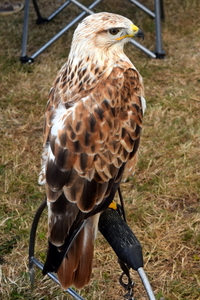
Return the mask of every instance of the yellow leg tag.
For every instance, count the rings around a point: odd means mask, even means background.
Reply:
[[[117,210],[117,205],[113,200],[109,206],[109,208],[111,208],[115,210]]]

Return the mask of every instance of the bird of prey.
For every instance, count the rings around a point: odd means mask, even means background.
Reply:
[[[39,184],[46,184],[46,191],[48,210],[48,251],[42,274],[52,271],[57,272],[60,285],[65,289],[71,286],[81,288],[89,282],[91,276],[94,242],[98,226],[99,216],[111,203],[123,177],[127,177],[134,172],[141,133],[143,115],[145,108],[144,90],[142,78],[137,70],[123,51],[124,44],[128,42],[134,36],[143,36],[143,32],[128,19],[116,14],[103,12],[88,16],[80,23],[74,33],[70,51],[68,59],[59,72],[50,91],[45,115],[44,136],[44,148],[42,158],[42,168],[39,178]]]

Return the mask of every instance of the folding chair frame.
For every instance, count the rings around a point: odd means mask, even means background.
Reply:
[[[22,51],[20,59],[22,63],[28,63],[34,62],[34,59],[50,46],[53,43],[59,38],[76,23],[82,19],[86,14],[91,14],[95,13],[91,10],[96,7],[95,6],[99,4],[103,0],[96,0],[88,7],[84,6],[79,2],[75,0],[68,0],[63,4],[47,18],[43,18],[38,7],[37,0],[32,0],[33,4],[37,17],[36,23],[39,24],[51,21],[54,17],[58,15],[61,11],[71,3],[77,6],[84,11],[81,13],[72,21],[61,30],[51,39],[34,53],[30,56],[27,55],[28,28],[29,18],[29,8],[30,0],[25,0],[24,16],[24,20],[22,40]],[[155,53],[151,51],[136,41],[131,38],[131,43],[142,51],[148,55],[153,58],[164,58],[165,54],[162,48],[161,22],[161,19],[164,19],[164,15],[163,0],[154,0],[155,13],[153,12],[136,0],[128,0],[134,4],[145,12],[153,18],[155,19],[155,25],[156,45],[156,49]]]

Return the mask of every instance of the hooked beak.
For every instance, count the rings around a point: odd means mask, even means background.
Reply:
[[[134,37],[141,37],[143,41],[144,39],[144,34],[142,30],[138,28],[138,30],[134,35]]]

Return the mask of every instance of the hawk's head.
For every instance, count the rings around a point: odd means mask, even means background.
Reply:
[[[132,37],[136,36],[140,37],[144,37],[143,32],[127,18],[113,13],[102,12],[96,14],[90,15],[83,20],[78,26],[74,33],[72,45],[72,52],[80,50],[78,54],[85,52],[85,53],[101,50],[108,50],[113,47],[118,50],[122,50],[125,43],[129,41]]]

